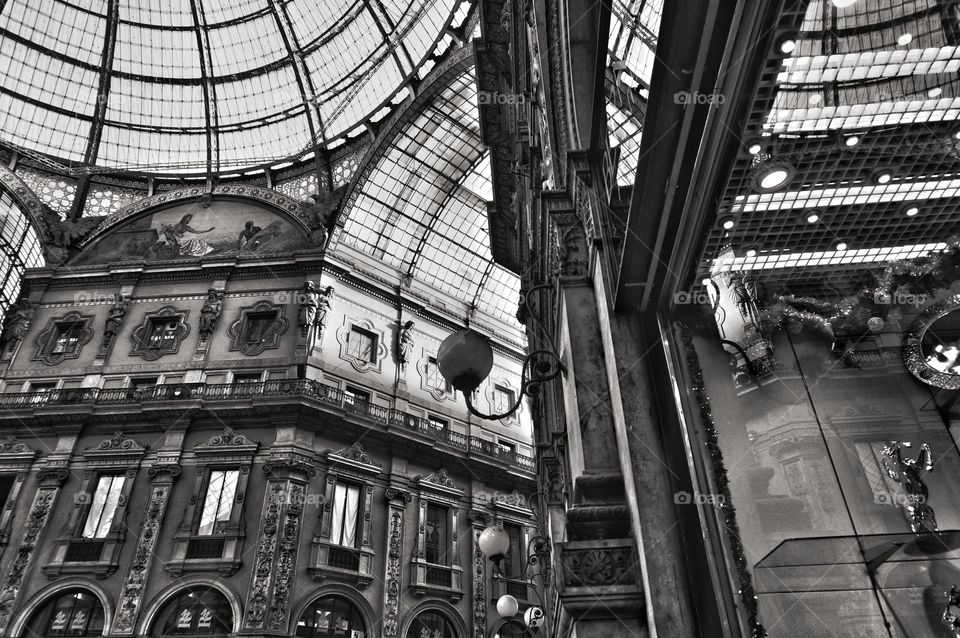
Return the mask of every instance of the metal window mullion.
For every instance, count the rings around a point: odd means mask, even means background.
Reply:
[[[209,44],[209,32],[201,4],[202,0],[189,0],[194,21],[205,106],[207,146],[206,162],[208,176],[219,169],[218,136],[217,132],[218,122],[217,117],[215,87],[212,79],[213,75],[212,55]]]

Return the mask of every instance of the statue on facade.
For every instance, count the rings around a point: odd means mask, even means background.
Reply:
[[[306,281],[299,294],[298,301],[299,305],[298,320],[298,324],[300,331],[302,337],[307,337],[310,329],[315,323],[319,301],[319,297],[314,282],[310,281]]]
[[[310,197],[313,201],[304,204],[304,215],[308,219],[310,227],[310,241],[313,246],[323,248],[326,244],[329,231],[335,221],[339,211],[339,206],[346,189],[342,187],[331,192],[322,192],[311,194]]]
[[[929,504],[929,491],[920,474],[931,472],[933,468],[932,454],[928,444],[922,442],[917,459],[903,457],[903,449],[912,447],[910,442],[891,441],[882,449],[883,457],[882,462],[887,475],[901,486],[906,495],[905,509],[909,517],[911,528],[914,533],[929,533],[938,531],[934,510]]]
[[[317,327],[317,333],[318,339],[322,337],[331,307],[332,298],[335,290],[332,286],[328,286],[323,293],[319,295],[315,323]]]
[[[403,326],[399,332],[398,336],[397,357],[398,362],[404,367],[408,361],[408,358],[412,352],[414,341],[412,330],[414,322],[408,320]]]
[[[129,303],[122,293],[115,293],[114,298],[114,304],[108,313],[104,328],[103,340],[101,345],[101,349],[106,349],[111,345],[122,328],[123,322]]]
[[[199,322],[199,333],[202,341],[208,340],[213,333],[222,310],[222,304],[223,292],[219,291],[214,288],[210,288],[208,292],[208,296],[201,311]]]
[[[29,329],[34,308],[33,304],[28,299],[21,299],[10,306],[7,311],[3,319],[2,338],[2,342],[4,347],[21,341],[24,337]]]

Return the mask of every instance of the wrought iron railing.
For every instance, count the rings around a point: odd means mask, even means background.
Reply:
[[[535,471],[534,459],[505,449],[493,442],[444,428],[439,428],[427,419],[358,399],[345,393],[341,390],[309,379],[282,379],[255,383],[217,384],[191,383],[168,384],[133,388],[117,388],[103,389],[91,388],[63,389],[0,394],[0,409],[31,409],[47,406],[92,405],[133,405],[148,402],[184,402],[189,401],[224,402],[272,397],[302,397],[341,409],[346,413],[379,423],[389,428],[398,428],[417,433],[445,445],[494,459],[526,471]]]

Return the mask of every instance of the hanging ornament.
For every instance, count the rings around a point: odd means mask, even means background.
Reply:
[[[874,316],[867,319],[867,326],[870,332],[877,333],[881,331],[884,326],[884,320],[880,317]]]
[[[785,318],[784,322],[784,326],[787,332],[794,335],[798,334],[802,331],[803,327],[803,322],[796,317],[791,316]]]

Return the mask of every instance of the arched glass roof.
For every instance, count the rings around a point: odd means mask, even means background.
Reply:
[[[519,278],[493,262],[488,231],[487,203],[493,196],[490,178],[489,153],[480,138],[475,77],[473,67],[453,79],[436,97],[405,124],[360,184],[343,213],[346,225],[334,236],[333,249],[339,244],[349,245],[396,269],[401,278],[418,280],[499,319],[513,323],[519,297]]]
[[[191,173],[234,171],[302,156],[345,135],[361,132],[366,121],[385,116],[385,107],[406,97],[405,87],[425,73],[425,61],[452,44],[446,29],[461,26],[470,8],[466,0],[118,0],[6,0],[0,13],[0,140],[13,146],[49,155],[65,163],[120,170]]]

